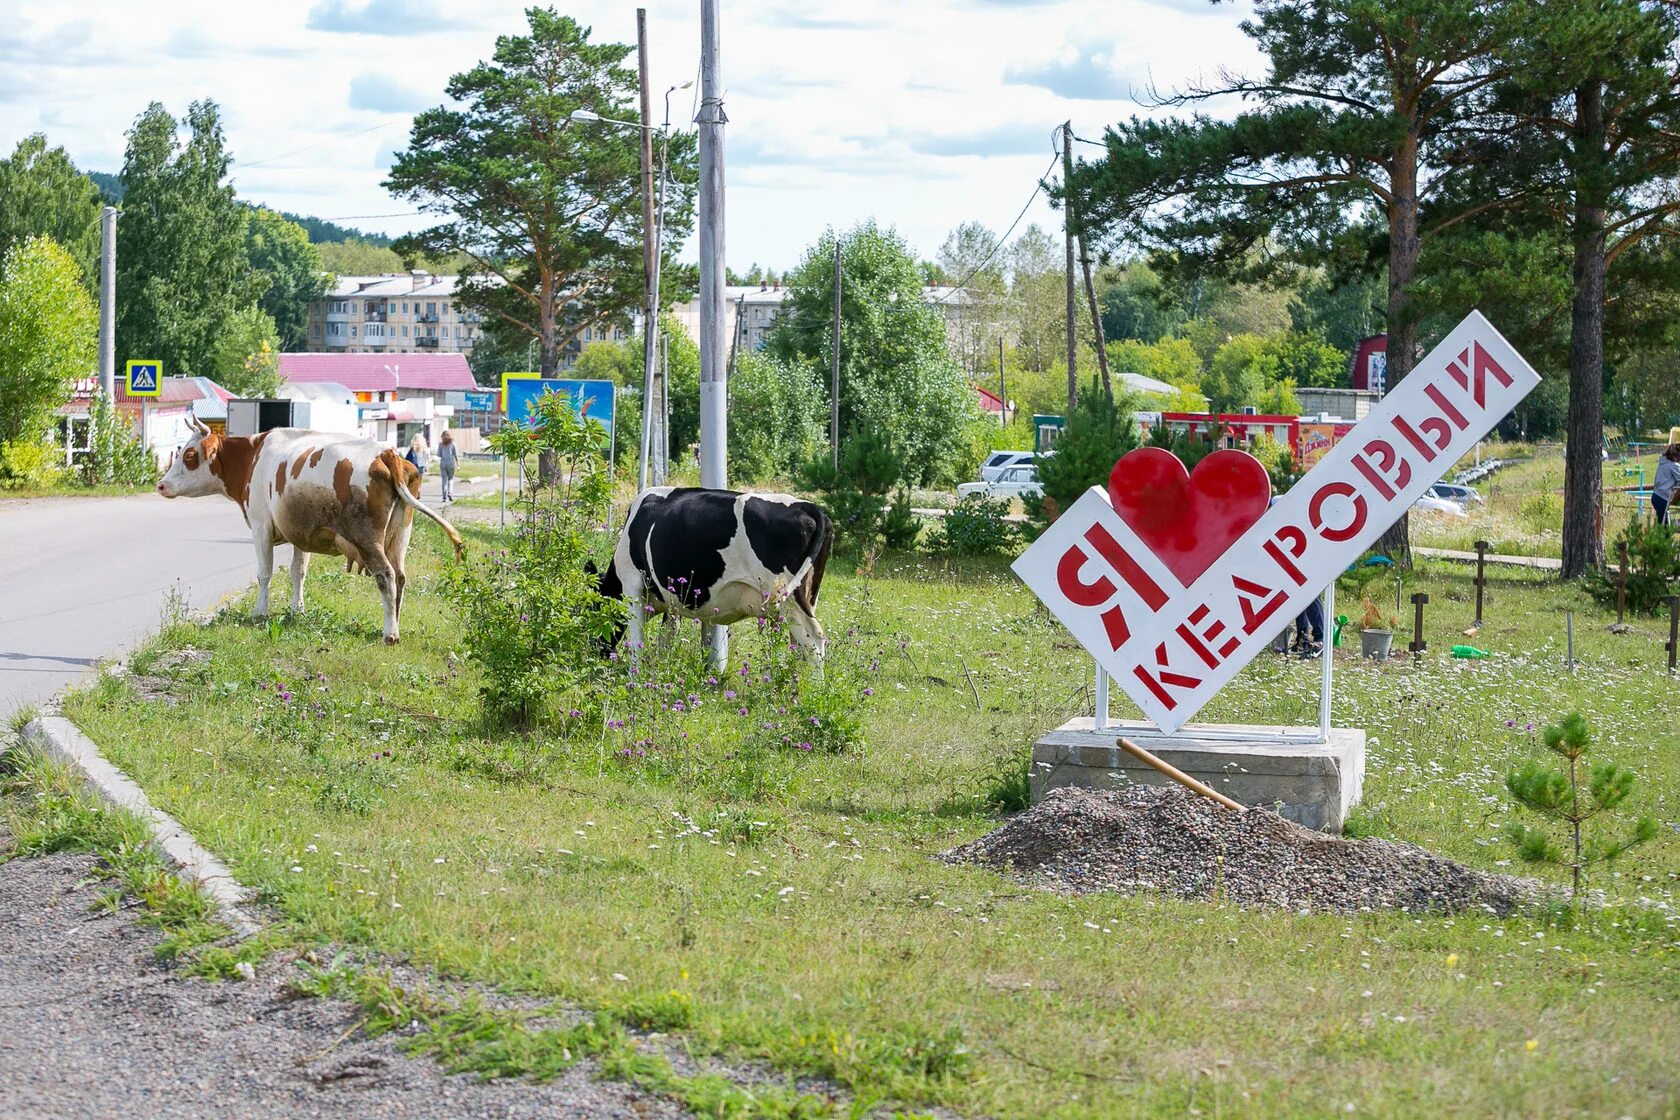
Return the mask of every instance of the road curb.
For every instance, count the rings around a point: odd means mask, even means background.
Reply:
[[[69,720],[59,716],[42,716],[30,721],[23,730],[23,740],[47,756],[73,769],[93,795],[108,805],[132,812],[145,823],[156,845],[175,867],[178,878],[199,890],[211,901],[219,918],[241,941],[255,934],[263,927],[243,909],[250,895],[221,860],[201,845],[176,819],[151,804],[143,791],[129,776],[103,756],[97,745]]]

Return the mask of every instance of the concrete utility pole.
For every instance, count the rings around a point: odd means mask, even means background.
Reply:
[[[838,470],[840,398],[841,336],[842,282],[842,250],[840,235],[836,232],[834,255],[833,335],[831,361],[831,420],[830,429],[832,465]]]
[[[1079,255],[1085,290],[1093,323],[1094,340],[1103,391],[1107,400],[1113,401],[1113,392],[1099,308],[1094,288],[1091,265],[1086,241],[1081,231],[1079,238]],[[1071,191],[1067,203],[1071,212],[1072,200]]]
[[[1000,417],[1000,427],[1007,427],[1009,422],[1004,357],[1004,339],[1000,336],[998,340],[998,359],[999,393],[1001,402]]]
[[[727,488],[727,388],[725,319],[725,174],[724,127],[727,122],[722,103],[719,18],[719,0],[701,0],[701,101],[698,118],[700,175],[699,192],[700,431],[701,483],[706,488]],[[715,669],[728,662],[728,629],[714,625],[706,636],[710,651],[708,661]]]
[[[1072,213],[1072,196],[1071,121],[1066,121],[1062,129],[1062,150],[1064,197],[1066,350],[1068,411],[1070,415],[1076,403],[1078,392],[1076,322],[1074,232]]]
[[[99,366],[102,391],[108,399],[114,399],[115,381],[114,331],[115,325],[116,257],[116,229],[117,209],[107,205],[102,211],[101,282],[99,341]]]
[[[654,189],[653,148],[646,9],[638,8],[636,13],[641,117],[640,144],[644,238],[644,269],[646,289],[644,332],[644,366],[641,439],[637,481],[638,489],[645,489],[650,483],[650,454],[658,415],[654,395],[654,373],[658,324],[660,247],[656,241]]]

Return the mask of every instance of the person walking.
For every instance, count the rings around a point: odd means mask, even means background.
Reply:
[[[458,463],[458,450],[450,433],[446,430],[441,437],[438,458],[441,479],[442,501],[447,503],[453,500],[453,483]]]
[[[1671,441],[1662,454],[1659,460],[1652,492],[1652,505],[1658,525],[1667,525],[1669,521],[1669,511],[1675,499],[1677,489],[1680,489],[1680,428],[1675,428],[1670,434]]]
[[[425,440],[422,435],[417,434],[411,439],[408,452],[404,457],[418,469],[423,478],[430,460],[430,454]]]

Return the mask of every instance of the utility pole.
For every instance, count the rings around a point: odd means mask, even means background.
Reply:
[[[999,392],[1001,402],[1000,415],[1000,426],[1006,428],[1008,424],[1008,403],[1005,374],[1004,359],[1004,339],[1000,336],[998,340],[998,360]]]
[[[1084,285],[1092,318],[1095,344],[1103,391],[1107,400],[1111,403],[1114,398],[1099,309],[1095,293],[1087,243],[1081,230],[1079,237],[1079,253]],[[1072,197],[1070,192],[1066,203],[1071,213]]]
[[[101,280],[99,341],[99,366],[102,391],[108,400],[115,400],[115,367],[114,344],[116,276],[116,231],[117,209],[107,205],[102,211]]]
[[[1074,237],[1072,211],[1072,194],[1071,121],[1066,121],[1062,129],[1062,152],[1064,195],[1065,267],[1066,352],[1068,409],[1070,416],[1078,396]]]
[[[727,488],[727,374],[725,364],[725,192],[724,129],[727,119],[722,106],[722,94],[718,0],[701,0],[701,101],[698,119],[700,176],[699,195],[700,428],[701,480],[704,488]],[[710,650],[708,660],[714,669],[723,667],[728,659],[728,629],[714,625],[705,636]]]
[[[642,427],[637,482],[638,491],[650,485],[650,459],[657,414],[654,397],[654,375],[659,298],[659,265],[660,247],[656,241],[654,202],[654,184],[651,109],[646,9],[638,8],[636,13],[641,123],[640,146],[644,240],[644,272],[646,288],[644,331],[644,369],[642,403]]]
[[[832,465],[838,471],[840,403],[842,274],[842,248],[838,230],[835,235],[834,258],[834,286],[831,373],[831,420],[830,429]]]

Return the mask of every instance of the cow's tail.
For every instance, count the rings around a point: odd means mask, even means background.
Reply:
[[[464,543],[459,533],[446,519],[412,495],[402,481],[402,477],[399,473],[393,480],[393,489],[397,497],[408,506],[436,522],[445,532],[455,548],[457,559],[464,557]]]
[[[808,575],[811,582],[809,592],[802,603],[808,611],[814,610],[833,541],[832,521],[823,509],[816,507],[817,531],[807,554],[788,586],[797,594]]]

